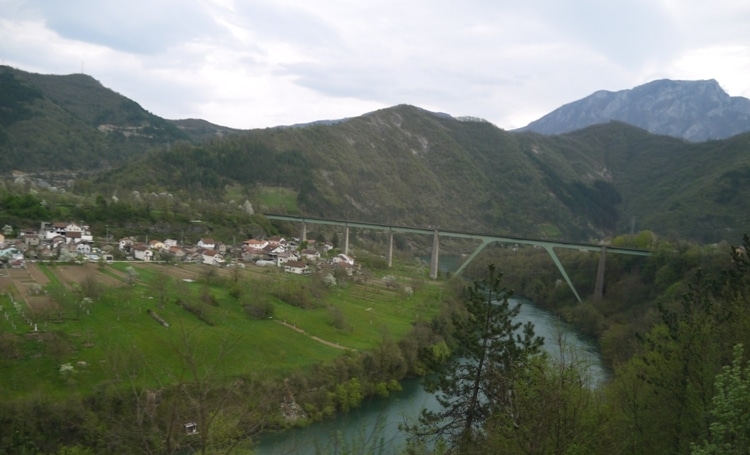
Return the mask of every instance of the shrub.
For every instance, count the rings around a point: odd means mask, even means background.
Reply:
[[[273,304],[267,301],[257,301],[259,302],[248,303],[243,306],[247,315],[252,319],[261,320],[271,318],[274,316],[274,308]]]

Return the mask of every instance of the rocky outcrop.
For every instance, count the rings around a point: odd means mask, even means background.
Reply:
[[[730,97],[715,80],[689,81],[657,80],[632,89],[615,92],[599,91],[587,97],[561,107],[521,129],[546,134],[560,134],[615,120],[627,123],[653,133],[677,137],[696,142],[730,137],[750,130],[750,100],[742,97]]]

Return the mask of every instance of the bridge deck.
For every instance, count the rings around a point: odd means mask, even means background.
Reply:
[[[548,240],[474,233],[426,228],[408,227],[382,224],[346,221],[273,214],[266,214],[267,219],[274,220],[318,224],[339,226],[347,228],[347,236],[349,227],[387,231],[391,233],[409,233],[435,236],[432,254],[430,272],[431,278],[437,278],[438,252],[438,245],[437,240],[439,236],[480,240],[481,244],[462,264],[456,272],[458,276],[488,244],[496,242],[538,246],[545,248],[578,301],[582,300],[554,250],[556,248],[563,248],[602,252],[597,280],[603,279],[604,251],[619,254],[650,256],[650,252],[645,250],[617,247],[606,245]],[[602,289],[601,283],[597,282],[596,289]]]

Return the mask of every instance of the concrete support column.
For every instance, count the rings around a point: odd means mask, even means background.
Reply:
[[[344,248],[343,250],[344,254],[348,255],[349,253],[349,228],[347,225],[345,228]]]
[[[388,239],[389,244],[388,248],[387,259],[388,267],[390,268],[392,267],[393,259],[393,248],[394,240],[393,231],[389,231],[389,241]]]
[[[603,297],[604,281],[605,267],[606,247],[602,247],[598,264],[596,280],[594,294],[594,302],[600,302]]]
[[[434,233],[432,250],[430,264],[430,279],[437,279],[438,275],[439,257],[439,235],[437,230],[435,230]]]
[[[303,242],[307,241],[307,234],[306,223],[302,222],[302,227],[301,242]]]

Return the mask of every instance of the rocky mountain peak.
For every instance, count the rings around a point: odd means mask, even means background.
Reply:
[[[521,129],[546,134],[560,134],[613,120],[625,122],[653,133],[677,137],[692,141],[700,141],[725,138],[750,130],[750,100],[740,97],[731,97],[724,91],[716,80],[680,81],[663,79],[653,81],[631,89],[614,92],[602,90],[580,100],[563,106]]]

